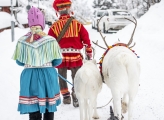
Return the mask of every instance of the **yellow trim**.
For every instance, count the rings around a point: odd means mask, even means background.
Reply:
[[[71,62],[69,61],[74,62],[81,60],[82,60],[82,59],[81,55],[77,55],[77,56],[72,57],[74,56],[70,57],[71,56],[64,56],[62,60],[64,62]]]
[[[70,92],[67,90],[69,89],[62,89],[61,92],[63,94]]]
[[[60,29],[59,31],[59,24],[57,25],[58,27],[55,27],[56,30],[58,35],[57,35],[58,37],[59,33]]]
[[[62,29],[62,25],[63,27],[62,23],[59,23],[59,31],[63,30]]]
[[[79,24],[79,33],[81,29],[81,24]]]
[[[75,33],[76,31],[75,35],[78,36],[78,31],[77,33],[78,29],[78,25],[76,24],[74,25],[76,26],[75,29],[76,30]]]
[[[71,24],[70,25],[70,26],[63,37],[63,38],[74,37],[78,37],[78,33],[81,28],[81,24],[76,20],[73,20]],[[58,37],[58,36],[65,24],[69,18],[66,19],[57,21],[58,22],[55,22],[51,28],[56,36]],[[79,23],[79,28],[78,26]]]
[[[80,60],[82,60],[82,58],[78,58],[80,59],[71,59],[71,62],[76,62]],[[70,59],[63,59],[63,62],[70,62]]]
[[[71,35],[69,36],[73,37],[73,26],[74,25],[70,24],[70,27]]]
[[[55,29],[51,27],[51,28],[55,35],[56,34],[57,36],[57,32],[54,30]]]
[[[71,2],[68,2],[64,3],[56,4],[56,6],[66,5],[67,4],[71,4]]]

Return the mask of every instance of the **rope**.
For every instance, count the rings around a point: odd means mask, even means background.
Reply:
[[[63,79],[63,80],[67,82],[71,85],[73,86],[73,84],[69,82],[69,81],[59,74],[58,75],[59,77]]]
[[[110,99],[110,100],[106,105],[98,107],[96,108],[98,109],[102,108],[106,106],[111,102],[113,98]]]

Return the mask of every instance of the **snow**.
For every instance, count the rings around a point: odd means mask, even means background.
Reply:
[[[20,24],[28,24],[28,21],[27,16],[28,18],[27,12],[22,12],[24,13],[18,13],[17,16],[17,20],[18,20]]]
[[[164,77],[163,73],[164,69],[164,36],[163,32],[164,22],[164,14],[161,12],[164,11],[164,1],[159,2],[161,3],[153,5],[150,9],[144,16],[137,20],[138,23],[136,31],[134,35],[133,40],[136,44],[133,48],[140,57],[141,68],[140,85],[138,93],[136,97],[135,102],[133,114],[133,120],[164,120],[164,103],[163,105],[164,97]],[[11,43],[11,30],[6,30],[0,33],[0,49],[1,53],[0,66],[0,94],[1,92],[0,101],[0,105],[1,107],[0,112],[1,116],[1,120],[28,120],[28,115],[20,115],[17,110],[19,91],[19,80],[21,72],[23,68],[17,65],[11,58],[13,54],[15,47],[18,38],[25,34],[29,31],[29,28],[25,29],[15,28],[15,41]],[[58,108],[58,110],[55,114],[54,120],[80,120],[79,112],[79,108],[75,108],[71,105],[73,104],[67,105],[61,104]],[[106,40],[109,45],[114,44],[119,38],[123,42],[128,43],[131,36],[132,31],[134,27],[134,24],[130,24],[116,34],[103,34],[103,36],[106,36]],[[104,83],[103,88],[99,95],[97,100],[98,104],[97,107],[102,106],[109,102],[110,99],[112,98],[110,90]],[[91,28],[91,25],[85,25],[86,29],[89,31],[90,39],[93,41],[99,40],[98,42],[101,46],[105,46],[99,33]],[[100,117],[100,120],[107,120],[110,115],[109,108],[112,104],[112,102],[106,106],[98,109],[98,113]],[[99,63],[99,60],[104,51],[104,50],[94,45],[93,46],[96,50],[95,58]],[[68,71],[68,81],[72,82],[71,78],[70,71]],[[3,24],[0,21],[0,27],[6,23],[7,22],[3,22]],[[49,28],[46,26],[45,32],[47,32]],[[68,84],[70,91],[72,86]],[[127,120],[127,114],[125,114],[125,120]]]
[[[0,29],[7,28],[11,26],[11,21],[14,21],[16,26],[17,24],[17,23],[15,19],[15,18],[14,14],[11,18],[11,14],[10,14],[6,12],[0,12],[0,16],[2,16],[4,17],[1,17],[0,22]],[[28,24],[27,15],[27,13],[25,12],[21,13],[18,13],[17,15],[17,19],[20,24]]]
[[[11,0],[0,0],[0,6],[11,6]],[[12,5],[15,6],[16,4],[16,0],[12,0]]]
[[[10,27],[11,25],[11,15],[9,13],[5,12],[0,12],[0,16],[2,16],[4,17],[1,17],[0,22],[0,29]]]

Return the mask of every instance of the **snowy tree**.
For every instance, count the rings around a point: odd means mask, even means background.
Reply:
[[[72,4],[71,9],[73,11],[74,15],[75,18],[81,22],[81,23],[86,24],[90,21],[91,18],[92,20],[92,11],[90,7],[88,6],[87,1],[87,0],[84,1],[74,0]]]
[[[52,23],[57,20],[58,20],[59,17],[53,7],[53,4],[54,0],[38,0],[40,1],[36,0],[18,0],[19,2],[19,6],[21,6],[23,8],[21,12],[24,11],[27,13],[28,9],[27,11],[27,6],[33,6],[38,7],[43,10],[45,14],[46,22],[50,22]],[[87,0],[82,1],[78,0],[72,0],[72,4],[71,9],[74,13],[74,17],[80,21],[80,22],[84,24],[90,20],[92,16],[92,12],[91,8],[87,5]]]
[[[93,2],[93,6],[91,7],[96,8],[102,8],[103,10],[103,8],[107,9],[111,8],[113,2],[110,0],[94,0]]]
[[[103,6],[106,6],[107,9],[126,9],[130,11],[136,9],[136,15],[137,13],[139,17],[140,16],[142,15],[149,10],[150,7],[155,4],[160,2],[162,0],[94,0],[93,3],[93,8],[101,8],[99,9],[106,8]],[[109,3],[107,7],[106,1],[107,2]]]

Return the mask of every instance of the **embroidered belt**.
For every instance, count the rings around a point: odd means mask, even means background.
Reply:
[[[81,49],[68,48],[62,48],[61,51],[63,53],[81,53],[80,50]]]
[[[34,66],[26,64],[23,66],[26,68],[39,68],[52,67],[52,63],[51,62],[47,62],[49,63],[44,64],[41,66]]]

